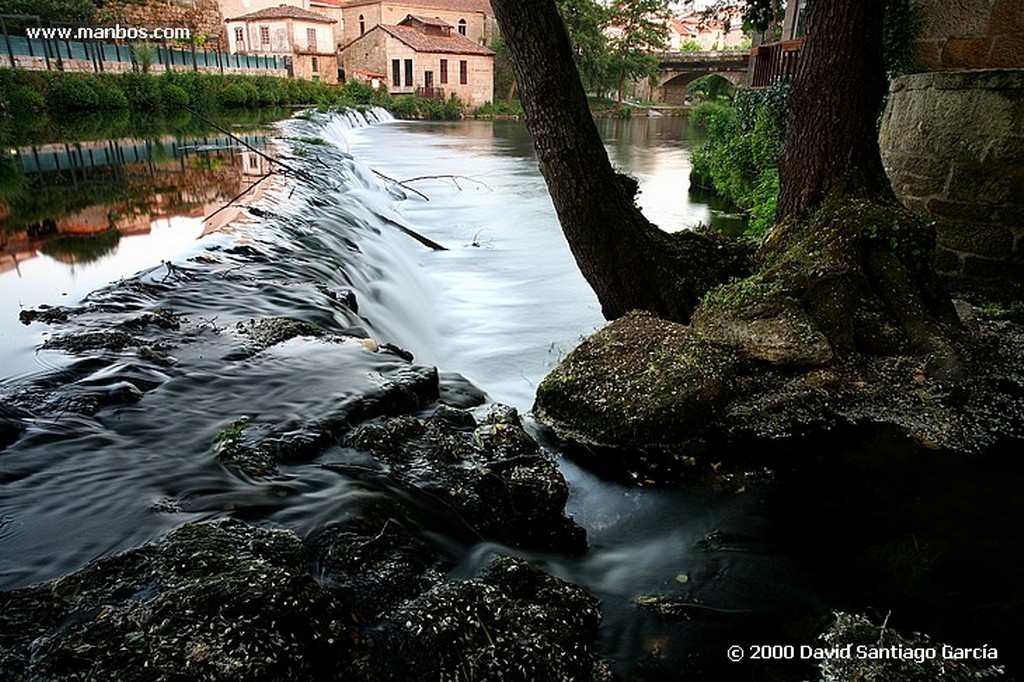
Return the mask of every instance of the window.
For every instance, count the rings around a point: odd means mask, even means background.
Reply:
[[[413,60],[409,59],[404,60],[405,82],[405,87],[413,87]]]
[[[306,33],[307,43],[309,51],[313,52],[317,52],[317,34],[316,29],[312,28],[307,28]]]
[[[467,35],[467,21],[463,18],[458,20],[458,33],[464,36]]]
[[[401,61],[398,59],[392,59],[392,86],[397,87],[401,85]]]
[[[313,73],[318,73],[318,58],[316,57],[312,57],[311,60],[311,69]]]
[[[460,60],[460,67],[459,80],[460,84],[464,85],[468,84],[468,62],[465,60]]]
[[[361,14],[358,19],[359,23],[359,31],[361,36],[365,34],[365,17]]]
[[[270,43],[270,28],[266,26],[261,26],[259,29],[259,33],[261,46],[265,49],[269,49]]]
[[[440,84],[444,85],[448,83],[448,59],[441,59],[440,62],[440,76],[439,74]]]
[[[241,27],[236,27],[234,30],[234,34],[236,46],[236,50],[244,50],[245,46],[244,41],[244,29]]]

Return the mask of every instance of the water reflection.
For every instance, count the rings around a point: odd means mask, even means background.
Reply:
[[[75,300],[98,287],[175,256],[198,237],[239,219],[243,206],[216,211],[270,171],[268,160],[248,148],[265,148],[269,139],[267,130],[237,134],[245,145],[224,134],[191,136],[166,134],[69,142],[27,144],[0,152],[0,320],[0,366],[6,376],[23,370],[27,356],[41,339],[15,322],[22,308]]]

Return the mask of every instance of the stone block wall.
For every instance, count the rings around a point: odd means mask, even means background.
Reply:
[[[907,206],[936,220],[937,231],[936,270],[945,275],[970,279],[1015,279],[1024,282],[1024,69],[931,72],[903,77],[893,82],[880,136],[883,160],[898,197]]]
[[[1020,0],[915,0],[923,12],[924,22],[913,48],[915,59],[922,68],[930,70],[973,68],[1024,68],[1024,2]]]
[[[223,34],[223,20],[217,0],[149,0],[143,4],[126,0],[115,0],[106,3],[101,11],[102,23],[109,26],[118,23],[124,26],[151,28],[184,27],[191,29],[193,36],[205,35],[209,41],[214,42]]]

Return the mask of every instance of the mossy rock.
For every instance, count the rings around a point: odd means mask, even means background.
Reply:
[[[659,319],[647,312],[633,312],[617,320],[587,339],[566,358],[539,386],[534,411],[539,419],[553,427],[561,437],[582,444],[615,448],[640,448],[670,464],[676,459],[680,462],[689,456],[687,445],[700,441],[706,428],[728,399],[730,381],[738,366],[738,354],[722,345],[706,342],[696,337],[688,327]]]

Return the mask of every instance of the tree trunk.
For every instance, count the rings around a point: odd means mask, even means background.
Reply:
[[[887,88],[884,66],[882,34],[885,2],[870,0],[829,0],[808,3],[808,31],[802,47],[799,73],[790,92],[788,129],[780,166],[780,195],[777,206],[777,220],[797,215],[820,202],[837,183],[844,183],[849,190],[864,190],[871,196],[891,198],[891,187],[883,169],[878,142],[877,123]]]
[[[590,112],[572,54],[568,35],[553,0],[492,0],[492,5],[508,50],[541,169],[568,242],[580,270],[597,295],[606,318],[614,319],[633,309],[648,309],[668,319],[686,322],[702,295],[716,284],[739,273],[720,247],[692,232],[676,235],[664,233],[648,222],[634,203],[636,182],[614,172]]]

